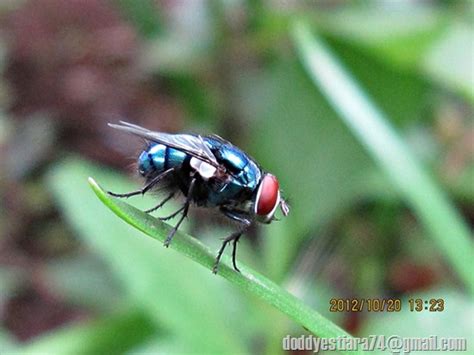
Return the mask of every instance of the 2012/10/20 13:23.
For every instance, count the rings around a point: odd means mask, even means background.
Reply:
[[[152,131],[134,124],[120,121],[120,124],[108,124],[113,128],[145,138],[149,142],[138,158],[138,172],[145,180],[144,187],[136,191],[125,193],[108,192],[115,197],[126,198],[145,193],[158,187],[165,187],[170,192],[159,204],[144,212],[149,213],[157,210],[180,192],[186,197],[183,205],[171,215],[158,218],[164,222],[181,214],[176,224],[169,233],[164,243],[167,248],[188,213],[191,202],[201,207],[216,208],[227,217],[239,223],[240,227],[224,240],[214,263],[213,272],[217,273],[218,265],[227,243],[233,242],[232,260],[234,269],[239,272],[236,262],[237,243],[242,234],[256,222],[269,223],[276,219],[275,214],[279,206],[284,216],[288,215],[290,208],[281,194],[277,177],[264,171],[256,162],[240,149],[217,135],[171,134]]]

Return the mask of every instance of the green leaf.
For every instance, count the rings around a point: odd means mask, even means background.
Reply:
[[[138,345],[133,348],[128,350],[125,354],[128,355],[141,355],[164,354],[183,354],[187,353],[186,350],[180,342],[176,339],[169,337],[159,337],[161,338],[154,337],[148,341]]]
[[[97,176],[115,191],[130,191],[136,187],[106,169],[90,164],[78,159],[68,159],[53,168],[48,175],[47,182],[64,215],[80,238],[96,253],[100,256],[111,270],[128,297],[128,302],[140,306],[157,326],[164,329],[178,339],[186,350],[199,349],[204,352],[221,353],[244,353],[246,339],[255,328],[243,318],[248,311],[231,288],[208,272],[189,260],[153,241],[119,220],[101,204],[87,184],[87,178],[90,173]],[[131,199],[142,208],[153,206],[153,198],[146,197]],[[163,213],[171,213],[177,204],[171,203],[164,208]],[[234,337],[235,332],[242,335],[238,338]]]
[[[474,59],[474,44],[473,40],[474,34],[474,30],[472,26],[464,23],[453,23],[430,49],[427,53],[423,62],[422,69],[425,73],[437,82],[446,86],[454,91],[462,94],[474,104],[474,87],[473,83]]]
[[[295,297],[268,279],[239,262],[241,273],[234,271],[227,258],[223,258],[219,268],[218,275],[224,277],[239,289],[252,294],[275,307],[314,334],[323,337],[349,336],[346,332],[305,305]],[[149,236],[161,242],[165,240],[171,227],[120,200],[112,198],[97,185],[93,179],[89,179],[89,183],[100,200],[118,216],[131,225]],[[199,241],[184,233],[178,231],[169,247],[174,249],[205,267],[210,271],[213,267],[215,256],[213,252]]]
[[[388,177],[425,227],[441,251],[470,291],[474,294],[474,279],[471,271],[473,248],[468,228],[452,204],[417,160],[406,144],[391,125],[389,120],[342,67],[337,60],[319,38],[312,35],[307,25],[298,22],[293,29],[293,37],[302,61],[306,68],[308,74],[342,119]]]
[[[365,69],[373,68],[365,58],[377,59],[395,70],[401,76],[402,81],[395,77],[395,81],[399,81],[403,85],[403,78],[409,73],[417,74],[418,80],[422,78],[462,95],[472,103],[474,99],[474,87],[472,83],[472,75],[474,58],[473,29],[468,11],[472,6],[458,4],[457,9],[451,13],[444,8],[418,3],[411,3],[398,8],[364,7],[347,7],[335,12],[318,13],[315,21],[321,33],[344,43],[344,46],[350,46],[359,49],[359,55],[346,58],[352,61],[366,61]],[[393,98],[400,102],[399,95],[405,100],[416,100],[416,95],[411,95],[401,88]],[[375,98],[380,93],[368,87]],[[408,90],[417,92],[417,88],[414,86]],[[396,111],[388,113],[394,118]],[[374,73],[371,78],[380,79]],[[354,77],[359,74],[353,69]],[[383,87],[383,82],[379,85]]]
[[[8,353],[8,354],[14,351],[19,347],[19,343],[15,340],[14,336],[8,331],[2,327],[0,327],[0,351],[3,353]]]
[[[429,95],[428,94],[431,87],[423,76],[418,74],[413,70],[402,67],[395,66],[385,60],[380,59],[376,54],[362,46],[349,42],[345,39],[328,37],[328,42],[341,62],[356,80],[373,99],[387,114],[396,126],[401,127],[413,124],[427,118],[423,114],[428,102]]]
[[[158,8],[154,2],[150,0],[135,1],[133,0],[117,0],[117,4],[129,21],[137,28],[141,35],[147,38],[154,38],[161,30],[162,26]]]
[[[288,269],[294,261],[303,240],[314,235],[308,231],[316,231],[348,210],[360,196],[359,187],[360,176],[373,166],[369,158],[360,145],[329,106],[322,95],[316,92],[301,65],[295,60],[281,60],[261,75],[254,75],[241,79],[241,96],[245,97],[246,116],[257,119],[250,131],[252,137],[249,151],[265,169],[278,177],[284,196],[288,198],[291,208],[291,214],[281,222],[271,224],[262,229],[268,269],[272,278],[279,281],[284,279]]]
[[[50,290],[69,303],[76,304],[85,307],[104,312],[110,311],[120,307],[123,301],[123,293],[118,288],[117,282],[111,273],[105,266],[103,262],[89,253],[80,253],[80,254],[61,258],[57,258],[48,262],[44,267],[45,282]]]
[[[59,354],[63,355],[92,354],[115,354],[122,353],[128,349],[144,341],[154,334],[155,329],[146,316],[142,313],[135,310],[126,312],[82,325],[76,325],[67,327],[36,338],[29,343],[13,350],[11,354]]]
[[[447,25],[446,15],[432,6],[425,6],[418,4],[409,4],[400,8],[362,7],[349,6],[337,11],[329,11],[318,15],[316,21],[320,30],[325,33],[337,37],[362,48],[364,52],[370,52],[392,66],[411,68],[418,66],[423,59],[427,50],[438,38]]]

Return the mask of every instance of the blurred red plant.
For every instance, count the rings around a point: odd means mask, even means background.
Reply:
[[[58,118],[66,118],[71,121],[107,111],[107,107],[120,107],[125,103],[129,102],[137,88],[137,68],[135,64],[138,46],[135,31],[118,17],[117,12],[103,1],[91,0],[75,0],[71,1],[51,0],[29,1],[25,6],[12,13],[7,20],[7,29],[10,59],[6,74],[13,86],[14,92],[13,111],[21,116],[39,109],[58,109]]]
[[[170,130],[180,126],[180,111],[175,100],[157,91],[155,86],[148,84],[139,65],[140,40],[134,28],[121,18],[119,11],[108,2],[97,0],[36,0],[29,1],[8,16],[3,24],[7,40],[8,51],[7,64],[5,75],[11,86],[12,94],[11,113],[17,118],[28,118],[32,113],[45,112],[58,123],[64,143],[85,154],[106,163],[113,164],[119,159],[110,152],[117,149],[109,144],[117,134],[106,127],[106,122],[122,117],[139,122],[152,128]],[[96,149],[102,145],[104,149]]]
[[[182,115],[177,100],[169,94],[141,68],[139,61],[141,44],[135,28],[126,22],[112,2],[99,0],[32,0],[24,2],[1,20],[2,37],[6,39],[6,66],[4,74],[10,93],[9,121],[13,126],[0,152],[10,164],[5,170],[0,190],[0,197],[8,223],[4,238],[0,238],[0,265],[10,265],[26,271],[26,280],[22,281],[21,292],[0,305],[0,321],[21,341],[70,321],[88,317],[92,312],[68,304],[59,296],[51,295],[41,273],[42,267],[48,259],[70,253],[76,246],[54,206],[47,203],[48,195],[41,179],[35,179],[48,163],[56,160],[65,149],[122,169],[130,166],[128,158],[133,152],[131,144],[140,145],[141,141],[109,128],[106,123],[124,117],[130,121],[139,123],[152,129],[173,130],[180,128]],[[65,240],[61,251],[54,247],[54,233]],[[40,192],[40,198],[35,200],[27,188],[28,183]],[[40,201],[37,207],[29,201]]]

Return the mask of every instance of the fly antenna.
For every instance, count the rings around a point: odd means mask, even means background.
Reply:
[[[280,198],[280,208],[282,212],[285,217],[288,216],[290,210],[289,206],[286,201],[282,198],[281,200]]]

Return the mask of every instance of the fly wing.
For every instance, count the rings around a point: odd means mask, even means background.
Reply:
[[[108,124],[109,126],[144,138],[170,147],[184,152],[217,168],[220,166],[211,150],[204,141],[201,136],[197,135],[179,134],[171,134],[153,131],[147,129],[137,125],[122,121],[120,121],[120,124]]]

